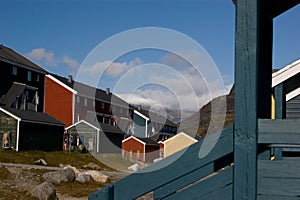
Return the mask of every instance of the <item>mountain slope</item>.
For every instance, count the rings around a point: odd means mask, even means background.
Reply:
[[[179,130],[179,132],[182,131],[186,132],[193,135],[197,134],[203,138],[206,136],[211,120],[212,120],[217,123],[222,122],[222,114],[223,106],[221,102],[226,98],[226,115],[225,122],[223,126],[222,125],[217,127],[210,127],[210,133],[213,133],[218,131],[232,124],[233,124],[234,120],[234,87],[233,87],[228,95],[221,96],[214,99],[210,102],[205,105],[196,113],[186,119],[180,123]],[[215,107],[217,115],[211,116],[211,112],[212,102]]]

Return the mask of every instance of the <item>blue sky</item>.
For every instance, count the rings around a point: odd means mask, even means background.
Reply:
[[[233,83],[234,71],[234,41],[235,9],[231,0],[177,0],[173,1],[167,0],[140,0],[115,0],[111,1],[81,0],[44,1],[30,0],[26,1],[2,0],[0,16],[1,22],[0,43],[13,49],[26,56],[46,69],[50,72],[64,76],[71,74],[76,75],[77,70],[95,47],[108,38],[121,32],[136,28],[147,27],[161,27],[177,31],[186,35],[199,43],[211,57],[220,72],[226,87]],[[299,6],[274,20],[274,68],[281,68],[300,57],[300,28],[298,20],[300,19],[300,11]],[[164,51],[146,50],[128,53],[113,61],[116,68],[123,67],[130,69],[137,65],[151,63],[159,63],[168,64],[177,61],[171,55]],[[104,88],[108,87],[113,88],[122,74],[116,74],[112,69],[110,74],[105,74],[98,86]],[[201,97],[199,101],[200,106],[209,100],[210,97]],[[137,88],[148,92],[141,95],[149,94],[149,86]],[[217,92],[215,96],[221,94]]]

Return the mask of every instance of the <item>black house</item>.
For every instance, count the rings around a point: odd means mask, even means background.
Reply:
[[[0,107],[0,143],[3,149],[13,149],[17,151],[30,150],[34,150],[57,151],[62,150],[63,146],[63,142],[64,124],[49,115],[44,113],[25,110],[21,110],[13,108]]]
[[[5,106],[25,110],[33,110],[39,112],[43,112],[44,108],[44,90],[45,74],[47,74],[47,71],[11,49],[0,44],[0,103]]]

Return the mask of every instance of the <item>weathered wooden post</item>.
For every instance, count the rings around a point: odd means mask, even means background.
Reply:
[[[234,200],[249,199],[256,199],[257,187],[257,118],[271,118],[271,87],[272,65],[272,35],[273,26],[270,8],[270,0],[237,0],[236,5],[236,31],[235,54],[235,117],[234,140]]]
[[[289,0],[285,1],[277,0],[236,0],[236,24],[235,59],[235,116],[234,139],[234,184],[233,195],[235,200],[248,199],[256,199],[257,191],[257,139],[258,137],[257,132],[258,118],[271,118],[271,94],[272,62],[273,18],[274,18],[296,5],[300,2],[299,0]],[[282,108],[276,109],[276,118],[284,118],[284,113],[282,105],[284,105],[283,86],[279,86],[275,91],[275,95],[280,99],[276,104]]]

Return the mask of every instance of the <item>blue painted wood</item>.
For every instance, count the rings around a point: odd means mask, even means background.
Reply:
[[[192,172],[211,163],[220,158],[233,152],[233,127],[231,126],[223,130],[218,141],[216,145],[209,154],[205,157],[200,160],[198,156],[200,148],[202,144],[201,142],[196,143],[189,148],[172,155],[154,164],[147,168],[142,169],[139,173],[132,174],[129,176],[114,183],[114,199],[120,200],[125,199],[133,199],[155,190]],[[141,180],[147,181],[147,184],[142,184],[143,187],[141,187]],[[104,191],[100,190],[94,193],[101,193]]]
[[[300,167],[300,162],[296,160],[278,160],[280,161],[260,160],[262,161],[258,161],[258,175],[259,179],[264,178],[279,178],[277,179],[284,178],[291,178],[300,179],[300,175],[299,171]]]
[[[291,160],[282,160],[278,161],[258,161],[258,195],[275,196],[288,198],[286,197],[298,197],[299,199],[300,193],[300,173],[299,175],[300,162]]]
[[[113,191],[114,187],[112,183],[111,185],[105,187],[101,189],[101,192],[95,192],[89,195],[88,199],[91,200],[100,200],[98,199],[105,200],[114,200]]]
[[[198,157],[200,146],[201,148],[201,143],[197,143],[193,145],[185,151],[182,156],[180,152],[172,155],[153,165],[148,168],[143,169],[138,173],[133,174],[115,183],[115,192],[114,190],[115,199],[119,199],[117,200],[136,198],[151,191],[155,190],[160,187],[183,176],[184,175],[201,167],[206,165],[211,162],[232,152],[233,150],[233,145],[232,134],[233,130],[232,127],[228,127],[227,129],[223,130],[219,139],[216,145],[213,149],[207,156],[202,159]],[[143,187],[140,187],[140,179],[147,180],[147,184],[144,184]],[[133,190],[128,190],[128,183],[132,188],[136,188]]]
[[[286,95],[284,85],[282,82],[281,84],[277,85],[274,90],[275,104],[275,118],[278,119],[285,119],[286,117]]]
[[[251,199],[256,199],[256,176],[257,144],[257,132],[258,90],[258,84],[259,62],[258,64],[259,57],[258,53],[259,49],[259,44],[258,40],[259,36],[258,23],[259,0],[238,0],[236,3],[236,23],[235,46],[235,109],[234,146],[234,160],[235,164],[234,169],[234,200]]]
[[[290,100],[286,103],[286,118],[289,119],[300,119],[300,95]]]
[[[294,120],[278,119],[274,120],[264,119],[259,119],[258,122],[258,133],[259,131],[258,139],[258,143],[263,144],[300,144],[300,120]]]
[[[285,12],[295,6],[300,3],[300,0],[288,0],[284,1],[280,0],[273,0],[271,6],[271,14],[273,18],[274,18]]]
[[[285,196],[271,195],[258,195],[257,198],[257,200],[299,200],[299,197],[292,197],[288,196],[290,197]]]
[[[165,200],[180,200],[185,199],[189,196],[189,199],[194,199],[196,200],[201,199],[205,197],[208,198],[208,196],[214,195],[216,198],[214,199],[232,199],[232,190],[225,196],[224,194],[220,193],[218,195],[214,194],[216,192],[223,189],[230,185],[232,185],[233,179],[233,168],[234,167],[230,166],[214,175],[183,190],[177,192],[172,195],[168,196]],[[191,197],[190,194],[194,194]]]
[[[213,173],[214,171],[214,163],[210,163],[210,164],[204,166],[184,176],[179,179],[173,181],[155,190],[154,195],[154,199],[162,199],[174,193],[178,190],[206,176]]]

